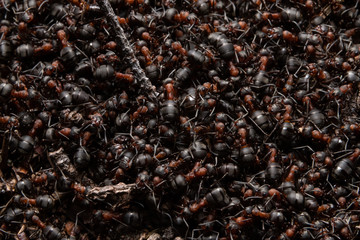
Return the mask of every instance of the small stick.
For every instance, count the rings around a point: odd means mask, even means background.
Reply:
[[[110,24],[113,28],[115,32],[115,37],[118,44],[121,48],[123,54],[125,58],[126,62],[130,64],[132,71],[135,77],[140,83],[140,88],[144,91],[148,91],[151,93],[150,98],[156,99],[155,88],[152,84],[148,77],[147,78],[144,71],[141,67],[138,60],[135,55],[134,51],[131,47],[129,42],[125,35],[124,31],[120,24],[116,15],[115,14],[113,9],[108,0],[98,0],[97,2],[102,10],[104,11],[108,20]]]

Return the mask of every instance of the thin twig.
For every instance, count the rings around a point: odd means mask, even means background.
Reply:
[[[120,24],[116,15],[108,0],[98,0],[97,2],[102,10],[104,11],[109,22],[115,32],[115,37],[118,44],[121,48],[124,57],[127,63],[130,64],[131,68],[136,80],[140,83],[140,88],[144,91],[150,92],[150,98],[156,98],[155,92],[155,88],[152,84],[148,77],[147,78],[144,71],[141,67],[138,60],[135,55],[134,51],[131,47],[129,42],[125,35],[124,31]]]

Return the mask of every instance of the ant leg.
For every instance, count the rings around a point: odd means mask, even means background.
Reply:
[[[63,134],[62,134],[59,130],[58,133],[69,141],[70,140],[67,136]]]
[[[215,108],[214,106],[211,112],[210,112],[209,116],[210,118],[213,114],[215,110]]]
[[[334,188],[332,184],[330,183],[329,178],[330,174],[328,174],[326,180],[328,184],[329,184],[333,191],[334,191]]]
[[[264,141],[265,144],[268,140],[277,129],[279,125],[279,122],[277,122],[275,127],[274,128],[270,133],[271,134],[267,135],[266,139]]]
[[[76,230],[78,222],[78,216],[86,210],[84,210],[76,214],[75,224],[74,225],[72,231],[71,229],[71,234],[69,234],[73,237],[75,237]]]
[[[202,239],[200,238],[202,235],[201,233],[199,236],[200,237],[195,238],[194,239],[195,232],[199,232],[202,230],[200,229],[193,229],[192,232],[191,238],[192,240],[197,239]]]
[[[195,200],[198,201],[200,197],[199,198],[201,189],[203,182],[203,180],[201,180],[199,186],[197,194]]]
[[[275,195],[274,193],[267,201],[264,206],[266,207],[269,202],[272,201]]]
[[[0,227],[0,232],[2,232],[8,235],[12,236],[16,236],[16,234],[9,232],[6,231],[1,228]]]
[[[190,228],[188,223],[187,222],[185,218],[182,218],[187,228],[185,235],[185,239],[187,239],[187,236]]]
[[[78,47],[74,44],[74,47],[83,55],[89,60],[89,57]]]
[[[304,145],[304,146],[295,147],[292,149],[296,149],[294,150],[299,149],[308,148],[309,149],[314,153],[316,152],[308,145]]]
[[[340,159],[348,156],[352,154],[352,151],[350,150],[345,150],[341,151],[338,152],[348,152],[336,158],[335,160],[339,160]]]
[[[170,214],[166,212],[162,212],[162,214],[164,214],[169,217],[171,226],[173,228],[174,227],[173,222],[173,221]]]
[[[266,136],[270,136],[265,132],[264,132],[256,122],[250,117],[247,119],[251,119],[250,120],[262,133]]]
[[[132,134],[133,130],[133,126],[131,123],[129,135],[133,140],[134,138]]]
[[[49,2],[49,0],[45,0],[39,5],[38,10],[39,11],[41,11],[41,9],[43,5]],[[5,0],[1,0],[3,1]]]
[[[233,240],[234,239],[232,235],[232,232],[230,232],[230,239]]]
[[[199,109],[197,109],[194,117],[188,120],[184,123],[184,125],[192,121],[193,120],[195,120],[198,116]]]
[[[3,216],[3,214],[7,208],[13,201],[13,197],[14,198],[13,196],[4,206],[1,206],[2,210],[0,212],[0,216]],[[1,179],[3,182],[5,181],[1,178]]]
[[[101,125],[102,129],[103,127],[104,132],[104,136],[105,144],[109,143],[108,142],[107,140],[106,129],[104,125]]]

